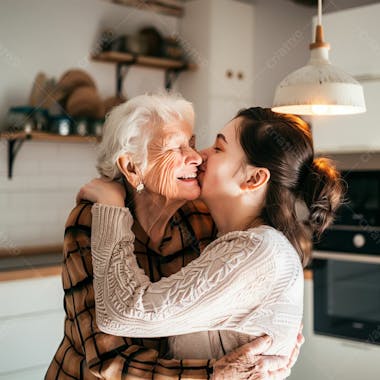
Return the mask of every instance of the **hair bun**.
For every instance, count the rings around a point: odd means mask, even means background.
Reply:
[[[345,189],[340,174],[336,169],[330,160],[324,157],[320,157],[313,160],[305,179],[303,192],[305,202],[309,209],[309,217],[308,222],[313,232],[319,237],[326,228],[333,222],[336,211],[342,202]]]

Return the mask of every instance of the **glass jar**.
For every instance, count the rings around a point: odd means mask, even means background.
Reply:
[[[5,119],[4,128],[7,132],[24,132],[29,133],[35,129],[35,123],[33,115],[34,108],[26,106],[19,106],[17,107],[12,107],[9,109]]]
[[[91,124],[91,134],[94,136],[98,137],[102,137],[103,133],[103,127],[105,120],[103,119],[95,119],[97,120],[93,120]]]
[[[79,118],[74,120],[72,133],[81,136],[85,136],[89,134],[90,132],[89,127],[89,123],[87,119],[85,118]]]
[[[71,119],[68,117],[64,115],[59,115],[51,117],[49,127],[49,131],[52,133],[58,134],[64,136],[68,136],[71,132]]]

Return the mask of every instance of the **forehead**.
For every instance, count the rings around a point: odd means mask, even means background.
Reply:
[[[156,138],[160,138],[165,140],[177,137],[185,137],[189,139],[192,135],[193,131],[192,125],[187,122],[188,121],[182,120],[177,120],[170,123],[164,125],[160,128],[156,129],[154,134]]]
[[[240,118],[236,118],[227,123],[221,131],[221,135],[222,133],[226,138],[228,145],[239,145],[240,147],[239,138],[239,132]]]

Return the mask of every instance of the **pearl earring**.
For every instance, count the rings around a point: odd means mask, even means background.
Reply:
[[[136,188],[136,192],[139,193],[141,193],[144,189],[144,185],[143,183],[139,183]]]

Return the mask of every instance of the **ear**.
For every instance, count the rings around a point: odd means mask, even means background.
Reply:
[[[260,188],[266,184],[269,181],[270,177],[270,171],[266,168],[261,168],[253,167],[249,169],[248,168],[246,181],[241,185],[241,189],[244,190],[256,190]]]
[[[134,164],[132,159],[130,155],[128,154],[124,154],[119,157],[117,161],[117,165],[121,173],[125,176],[127,180],[132,186],[136,188],[142,181],[143,177],[141,172],[138,167]]]

